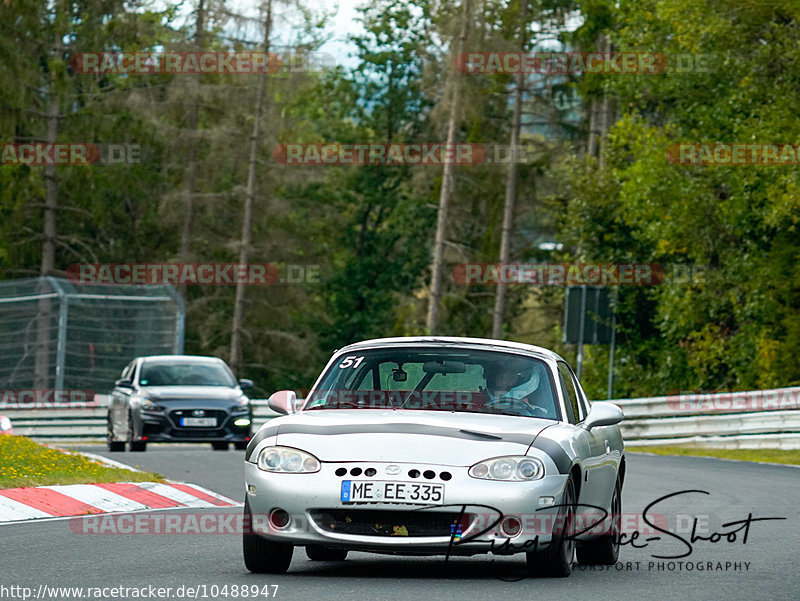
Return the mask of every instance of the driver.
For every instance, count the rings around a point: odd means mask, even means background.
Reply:
[[[505,399],[520,401],[530,405],[525,399],[539,387],[540,379],[539,371],[531,361],[521,361],[517,360],[505,365],[490,365],[484,367],[484,375],[487,385],[487,391],[493,403]]]

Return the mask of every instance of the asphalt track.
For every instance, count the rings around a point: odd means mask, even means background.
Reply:
[[[631,453],[623,499],[623,513],[638,514],[659,497],[686,490],[704,490],[711,494],[685,493],[656,504],[648,514],[663,514],[680,536],[689,540],[693,516],[699,517],[698,533],[729,532],[739,526],[721,527],[724,523],[759,517],[782,517],[786,520],[751,522],[746,545],[740,529],[734,542],[695,541],[691,556],[680,559],[654,559],[653,555],[680,555],[688,546],[668,534],[642,548],[622,547],[619,565],[601,571],[576,568],[570,578],[552,580],[530,579],[508,582],[521,572],[524,556],[456,558],[446,562],[441,558],[410,558],[352,553],[344,563],[309,562],[302,549],[296,550],[289,574],[277,576],[250,575],[243,566],[240,535],[85,535],[74,532],[66,519],[0,526],[0,598],[13,598],[13,586],[30,587],[35,598],[41,584],[62,587],[199,587],[199,598],[212,598],[211,591],[224,591],[224,585],[271,585],[276,599],[325,600],[429,600],[557,599],[714,600],[800,600],[800,469],[702,458],[651,456]],[[151,445],[146,453],[108,454],[98,446],[81,448],[179,480],[195,483],[231,498],[243,499],[242,451],[215,452],[204,446]]]

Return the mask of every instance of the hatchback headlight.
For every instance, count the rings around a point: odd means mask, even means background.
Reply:
[[[276,446],[270,446],[263,449],[259,454],[257,464],[260,469],[270,472],[297,473],[312,473],[320,470],[320,463],[318,459],[309,453],[296,449],[288,447]]]
[[[238,412],[249,411],[250,407],[249,399],[245,395],[236,400],[234,405],[231,406],[231,412]]]
[[[141,405],[141,409],[145,411],[156,412],[160,412],[164,410],[163,406],[155,404],[150,399],[144,399]]]
[[[545,470],[543,463],[535,458],[524,456],[509,456],[485,460],[472,466],[469,470],[469,475],[474,478],[491,480],[512,481],[528,481],[540,479],[544,476]]]

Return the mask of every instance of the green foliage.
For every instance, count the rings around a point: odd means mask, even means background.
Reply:
[[[615,49],[663,53],[674,69],[659,75],[589,75],[558,78],[526,93],[523,139],[542,150],[533,164],[520,165],[512,261],[652,263],[703,267],[695,280],[619,288],[615,397],[693,389],[770,387],[800,384],[800,170],[791,166],[679,166],[667,160],[666,149],[676,143],[727,142],[800,143],[797,99],[800,88],[800,7],[794,0],[532,0],[523,19],[521,0],[478,2],[464,47],[471,51],[517,51],[523,20],[531,32],[544,23],[567,30],[574,9],[581,12],[582,26],[560,37],[569,49],[594,50],[601,34],[609,35]],[[256,191],[251,261],[319,265],[322,282],[248,289],[243,376],[255,378],[259,396],[281,387],[308,388],[332,349],[362,338],[423,332],[431,250],[442,171],[436,166],[299,166],[278,164],[271,156],[278,143],[441,143],[451,108],[443,91],[463,4],[456,1],[367,0],[361,9],[364,32],[353,37],[357,64],[314,73],[283,72],[269,76]],[[179,3],[84,0],[69,3],[22,1],[0,4],[0,142],[44,141],[49,103],[54,97],[60,109],[59,141],[139,144],[142,163],[112,166],[59,166],[56,265],[61,270],[76,262],[179,261],[181,225],[190,217],[192,261],[236,262],[256,90],[253,75],[88,75],[71,72],[69,57],[81,51],[170,49],[180,51],[195,47],[194,22],[179,21]],[[458,166],[445,246],[446,275],[456,263],[497,261],[507,169],[502,165]],[[37,274],[41,262],[45,168],[0,164],[0,278]],[[508,144],[514,79],[507,74],[463,75],[459,142]],[[574,349],[561,344],[563,289],[511,287],[508,300],[506,337],[555,348],[574,360]],[[229,287],[188,287],[187,352],[228,356],[233,290]],[[443,288],[442,332],[485,337],[490,332],[494,287],[459,285],[446,276]],[[254,48],[253,39],[233,40],[230,9],[221,1],[209,2],[203,46],[216,50]],[[584,156],[590,102],[606,94],[615,101],[616,121],[602,142],[602,159]],[[315,52],[323,38],[318,17],[302,6],[296,10],[295,51]],[[589,348],[583,378],[592,398],[605,396],[607,348]],[[191,217],[183,213],[190,148],[195,148],[195,199]],[[707,71],[675,72],[674,59],[707,55]],[[572,107],[559,94],[577,94],[585,103],[580,125],[565,119]],[[545,115],[549,137],[534,135],[527,121]],[[563,242],[561,251],[542,251],[540,241]]]

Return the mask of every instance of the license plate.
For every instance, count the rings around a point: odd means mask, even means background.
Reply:
[[[212,417],[181,417],[180,420],[180,425],[183,426],[215,427],[217,424],[217,419]]]
[[[341,502],[401,503],[442,505],[444,500],[444,484],[431,484],[411,482],[377,481],[360,481],[344,480],[341,485]]]

